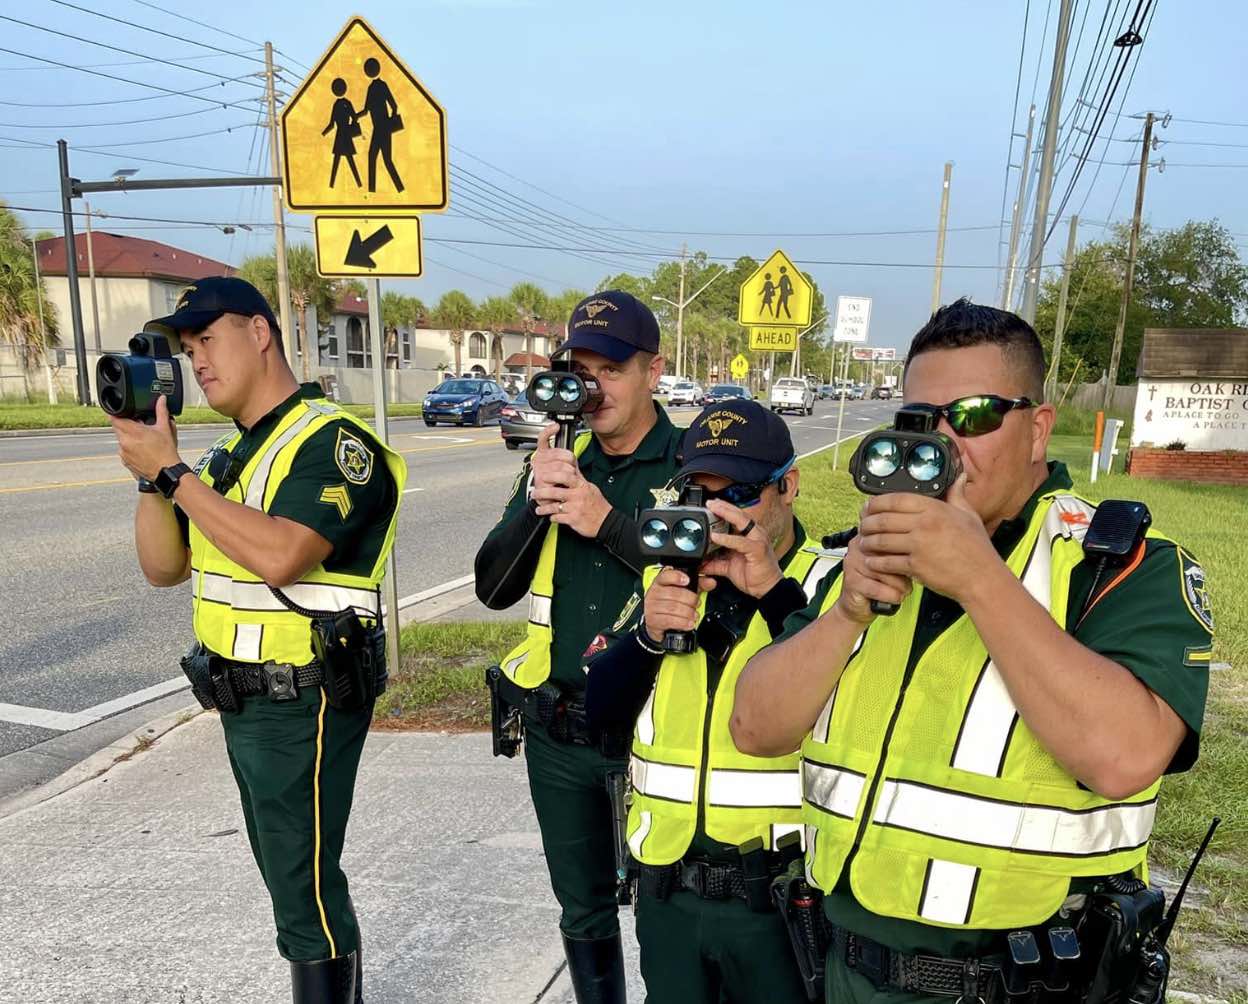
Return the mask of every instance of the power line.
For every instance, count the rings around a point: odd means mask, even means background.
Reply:
[[[92,68],[104,68],[128,66],[148,65],[156,61],[151,59],[141,59],[137,60],[125,60],[88,64],[80,64]],[[205,53],[199,54],[189,53],[180,55],[176,58],[183,61],[194,60],[203,60],[221,58],[217,53]],[[0,72],[33,70],[46,68],[37,66],[9,66],[0,68]]]
[[[259,47],[263,47],[263,43],[233,33],[214,25],[199,21],[186,15],[160,6],[147,0],[133,0],[138,4],[182,20],[208,29],[214,33],[223,34]]]
[[[74,154],[86,154],[96,156],[106,156],[114,159],[120,158],[159,165],[207,171],[211,173],[230,175],[238,175],[237,169],[226,169],[146,157],[132,154],[125,150],[105,147],[73,147]],[[0,136],[0,141],[9,141],[15,144],[23,144],[20,148],[33,150],[42,149],[55,149],[55,144],[23,139],[15,137]]]
[[[136,81],[80,66],[65,63],[3,47],[0,47],[1,52],[68,69],[76,70],[95,76],[160,91],[164,96],[190,96],[214,105],[223,105],[223,102],[204,97],[198,92],[233,82],[250,82],[243,78],[223,78],[220,82],[190,91],[179,91],[146,82]],[[74,104],[61,105],[19,105],[23,107],[74,107]],[[120,101],[83,103],[81,105],[125,103]],[[7,102],[0,102],[7,105],[17,105],[19,103]]]
[[[1236,122],[1192,119],[1188,118],[1171,117],[1171,121],[1184,123],[1236,128],[1248,128],[1248,122]]]
[[[129,120],[102,122],[91,122],[68,124],[61,123],[51,124],[0,123],[0,128],[43,129],[55,130],[120,126],[125,125],[138,125],[183,118],[209,113],[220,109],[212,107],[206,107],[168,115]],[[239,107],[255,103],[259,98],[250,98],[220,106],[221,109]]]
[[[260,82],[244,78],[231,78],[202,68],[189,66],[117,46],[93,39],[64,32],[45,26],[25,21],[5,15],[0,15],[0,19],[29,28],[87,44],[146,59],[176,68],[213,77],[223,82],[245,82],[257,87],[264,87]]]
[[[246,59],[264,64],[264,58],[249,55],[225,49],[196,40],[190,39],[175,35],[144,25],[72,3],[67,0],[50,0],[50,2],[120,24],[180,42],[187,41],[200,47],[222,54]]]
[[[36,108],[77,108],[136,103],[163,99],[172,96],[193,96],[222,85],[214,83],[185,91],[170,91],[166,93],[129,98],[90,102],[31,103],[0,100],[0,106]],[[47,60],[41,61],[57,67],[84,70],[85,66],[72,66]],[[122,78],[110,78],[142,86],[147,86]],[[220,102],[211,102],[215,105],[220,105]],[[30,67],[41,69],[45,67]]]
[[[937,228],[922,228],[869,231],[816,232],[736,231],[707,231],[654,229],[630,227],[606,227],[582,225],[579,229],[605,233],[639,233],[663,236],[706,237],[721,238],[760,238],[809,239],[925,235],[937,232]],[[505,219],[490,219],[455,213],[444,213],[446,217],[467,219],[479,222],[492,222],[515,223],[524,221]],[[996,224],[945,228],[946,232],[965,231],[982,231],[996,229]],[[529,225],[553,227],[558,225],[548,222],[534,222]]]

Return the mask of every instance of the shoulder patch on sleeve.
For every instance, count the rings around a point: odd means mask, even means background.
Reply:
[[[335,449],[335,459],[337,466],[350,483],[364,485],[370,480],[374,464],[373,452],[367,448],[359,437],[344,428],[339,428]]]
[[[1182,592],[1185,604],[1193,616],[1211,635],[1214,630],[1214,620],[1211,600],[1204,570],[1194,557],[1180,547],[1176,547],[1180,572]]]

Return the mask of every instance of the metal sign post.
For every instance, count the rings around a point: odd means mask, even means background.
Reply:
[[[383,445],[388,444],[388,428],[385,378],[386,360],[381,314],[381,296],[380,281],[375,278],[368,279],[368,312],[371,349],[373,360],[374,394],[374,425],[377,437]],[[387,662],[392,672],[397,672],[399,665],[399,639],[397,567],[395,551],[392,547],[387,564],[387,573],[383,585],[387,650]]]

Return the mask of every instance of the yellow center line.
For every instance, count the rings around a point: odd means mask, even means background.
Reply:
[[[485,440],[477,440],[470,443],[448,443],[443,445],[423,447],[419,447],[397,450],[398,454],[408,454],[451,449],[466,448],[487,445],[498,445],[502,439],[491,439]]]
[[[118,459],[117,453],[72,457],[40,459],[16,461],[0,462],[0,467],[12,467],[16,466],[61,463],[69,463],[113,459]]]
[[[52,483],[10,488],[0,488],[0,494],[22,493],[54,489],[83,487],[134,482],[132,477],[87,481]]]

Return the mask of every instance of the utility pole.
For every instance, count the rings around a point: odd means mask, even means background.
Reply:
[[[1011,310],[1015,286],[1018,248],[1020,240],[1022,217],[1024,211],[1027,181],[1029,174],[1036,108],[1033,103],[1030,108],[1019,178],[1018,192],[1013,208],[1006,276],[1000,309]]]
[[[57,140],[58,148],[66,269],[74,343],[78,403],[85,406],[91,405],[91,394],[86,357],[85,336],[82,323],[82,310],[73,219],[72,200],[75,194],[76,181],[69,174],[67,141]]]
[[[289,363],[294,370],[298,354],[294,328],[291,322],[291,316],[286,241],[282,188],[279,184],[273,188],[273,203],[275,227],[275,257],[279,314],[279,323],[285,339]],[[270,139],[270,155],[271,169],[274,176],[280,178],[282,174],[279,150],[280,138],[276,110],[276,85],[272,44],[265,42],[265,94],[267,105]],[[308,345],[303,345],[303,378],[305,382],[309,377]]]
[[[677,344],[676,349],[676,368],[678,377],[684,376],[683,318],[683,311],[685,304],[686,261],[687,253],[687,245],[682,243],[680,266],[680,274],[678,298],[676,333]]]
[[[89,277],[89,288],[93,319],[94,346],[98,357],[102,352],[99,315],[96,282],[93,253],[93,235],[91,221],[92,212],[89,202],[84,201],[86,228],[86,242]]]
[[[941,203],[936,253],[931,309],[933,315],[940,306],[941,298],[941,287],[947,223],[951,178],[953,163],[949,160],[944,167]]]
[[[1149,153],[1155,116],[1151,111],[1146,115],[1133,220],[1129,241],[1127,267],[1119,316],[1116,327],[1102,409],[1109,411],[1116,382],[1127,316],[1131,297],[1146,179],[1149,162]]]
[[[381,288],[379,279],[371,278],[367,280],[368,316],[368,344],[371,348],[375,411],[374,424],[377,437],[383,445],[388,444],[388,428],[386,398],[386,352],[383,336],[381,310]],[[386,632],[387,658],[389,666],[397,668],[400,664],[399,636],[400,632],[396,558],[393,549],[386,563],[387,571],[383,585],[385,600],[384,624]]]
[[[1021,316],[1030,324],[1034,324],[1040,274],[1047,230],[1049,205],[1054,173],[1054,164],[1059,128],[1063,80],[1073,4],[1073,0],[1061,0],[1059,19],[1046,114],[1043,146],[1030,250],[1025,273]]]
[[[1055,398],[1066,318],[1067,299],[1074,262],[1078,217],[1072,214],[1056,315],[1051,364],[1045,390],[1045,399],[1051,401]]]
[[[45,373],[47,385],[48,402],[53,405],[57,404],[57,392],[48,355],[49,348],[48,344],[43,306],[41,274],[39,264],[37,242],[33,235],[30,242],[32,250],[36,295]]]

